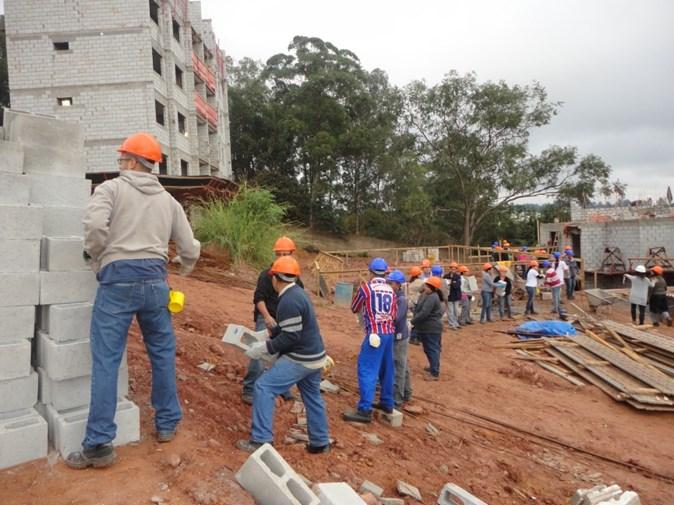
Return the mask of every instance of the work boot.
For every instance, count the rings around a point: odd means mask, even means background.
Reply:
[[[167,443],[171,441],[175,438],[177,432],[176,428],[172,430],[158,430],[156,434],[157,440],[160,443]]]
[[[373,408],[384,412],[388,414],[392,414],[393,412],[393,407],[389,407],[385,406],[380,402],[378,403],[373,405]]]
[[[253,453],[261,447],[265,443],[257,442],[252,440],[244,439],[236,441],[235,447],[240,450],[249,453]]]
[[[427,381],[439,381],[439,377],[438,375],[434,375],[430,373],[428,373],[424,376],[424,380]]]
[[[372,411],[365,411],[358,410],[346,412],[342,414],[342,418],[346,421],[350,422],[367,423],[371,423],[372,419]]]
[[[310,454],[318,454],[329,453],[330,451],[330,444],[328,444],[321,446],[313,446],[310,444],[306,444],[305,446],[305,450]]]
[[[252,394],[244,393],[241,396],[241,400],[245,403],[249,405],[252,405],[253,403],[253,396]]]
[[[112,443],[101,444],[91,448],[84,448],[80,451],[70,453],[65,460],[67,466],[74,469],[84,469],[89,467],[100,468],[104,468],[110,466],[115,462],[116,456]]]
[[[666,319],[666,322],[667,326],[671,327],[672,325],[672,318],[670,317]]]

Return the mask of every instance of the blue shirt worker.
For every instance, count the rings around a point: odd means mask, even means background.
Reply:
[[[275,405],[275,398],[296,384],[299,389],[306,411],[309,442],[305,449],[312,454],[329,452],[330,445],[326,410],[320,391],[321,373],[327,357],[313,306],[304,290],[295,283],[301,273],[298,262],[291,256],[282,256],[275,261],[269,271],[274,289],[278,293],[277,324],[271,331],[271,339],[253,344],[245,354],[252,359],[269,359],[273,356],[279,355],[274,364],[255,381],[253,396],[252,429],[250,440],[238,440],[236,447],[241,450],[252,453],[265,443],[273,443],[273,425]]]
[[[178,256],[172,260],[181,264],[180,274],[188,275],[200,256],[200,243],[195,240],[183,208],[162,186],[152,171],[154,165],[162,160],[161,146],[151,134],[138,133],[126,138],[119,150],[120,176],[98,186],[91,198],[84,216],[84,250],[99,283],[92,314],[90,337],[92,360],[91,397],[86,431],[81,450],[68,455],[65,462],[70,468],[105,467],[115,462],[115,454],[112,444],[118,430],[114,420],[117,404],[117,387],[119,368],[126,345],[128,331],[134,316],[138,321],[152,369],[151,403],[155,411],[156,436],[159,442],[169,442],[175,437],[177,425],[182,416],[177,393],[175,364],[176,358],[176,340],[168,307],[169,293],[167,278],[168,242],[174,240]]]
[[[393,347],[395,376],[394,379],[394,396],[395,406],[398,407],[404,403],[410,401],[412,396],[412,390],[408,360],[409,331],[407,318],[408,308],[408,301],[403,288],[405,281],[405,275],[399,270],[394,270],[388,275],[388,280],[396,295],[397,305],[396,317],[394,322],[395,328],[395,338]]]
[[[369,265],[370,280],[359,288],[352,302],[351,310],[355,313],[363,312],[365,335],[358,358],[358,375],[360,398],[356,411],[349,411],[342,414],[345,421],[368,423],[372,421],[372,407],[388,412],[393,413],[394,401],[393,391],[394,379],[393,344],[395,333],[395,321],[397,310],[397,302],[395,293],[384,277],[389,266],[383,258],[374,258]],[[381,383],[380,402],[373,406],[377,381]]]

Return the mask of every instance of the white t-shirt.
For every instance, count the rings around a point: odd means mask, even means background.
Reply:
[[[538,276],[539,274],[536,268],[530,268],[527,274],[526,287],[538,287]]]
[[[560,280],[564,283],[565,274],[569,269],[568,265],[562,260],[560,258],[559,263],[559,264],[556,269],[557,276],[558,276]]]

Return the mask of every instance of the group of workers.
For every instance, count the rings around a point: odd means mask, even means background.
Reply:
[[[664,270],[659,264],[650,269],[650,278],[648,278],[648,273],[646,267],[641,264],[636,266],[633,274],[624,274],[623,281],[629,280],[631,284],[629,299],[631,306],[631,317],[633,324],[637,324],[637,311],[638,313],[638,324],[643,326],[644,322],[646,309],[648,306],[652,324],[657,327],[663,322],[672,327],[672,318],[669,311],[667,296],[667,283],[663,276]]]

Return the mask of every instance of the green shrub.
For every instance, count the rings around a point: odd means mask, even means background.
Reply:
[[[231,201],[214,200],[205,202],[193,209],[195,234],[199,241],[216,244],[226,250],[235,264],[246,263],[260,268],[272,259],[272,249],[274,241],[286,231],[282,221],[286,211],[284,207],[276,202],[271,192],[265,189],[242,186]]]

